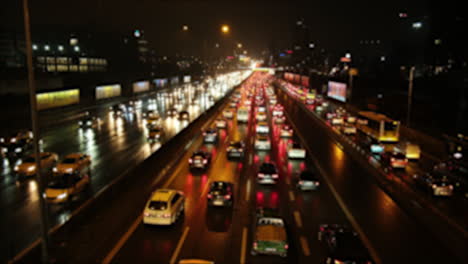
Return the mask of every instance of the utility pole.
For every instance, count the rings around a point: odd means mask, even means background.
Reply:
[[[407,127],[410,127],[411,125],[411,118],[412,102],[413,88],[413,84],[414,76],[415,66],[411,66],[410,69],[409,74],[408,95],[407,110],[407,114],[406,123]]]
[[[49,257],[48,253],[49,246],[48,227],[47,204],[45,203],[43,195],[44,191],[44,182],[41,176],[41,160],[39,155],[40,151],[39,146],[39,139],[40,137],[39,132],[37,112],[36,90],[32,56],[32,46],[30,26],[30,22],[28,0],[23,0],[24,25],[25,29],[26,52],[28,77],[28,81],[30,100],[30,106],[32,125],[36,173],[36,177],[38,188],[37,188],[40,210],[40,226],[42,242],[41,244],[42,256],[42,263],[48,263]]]

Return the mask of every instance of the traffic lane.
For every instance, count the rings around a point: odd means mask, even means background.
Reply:
[[[220,130],[220,137],[219,144],[203,144],[201,136],[187,151],[175,169],[175,174],[169,177],[174,178],[173,182],[168,185],[169,188],[183,191],[186,197],[185,204],[185,213],[182,219],[173,227],[148,227],[157,231],[161,229],[175,230],[175,232],[168,232],[164,231],[162,236],[157,236],[153,237],[154,232],[145,232],[146,227],[141,222],[135,231],[127,242],[119,251],[113,260],[116,263],[129,261],[146,262],[156,261],[165,263],[169,261],[172,257],[181,237],[185,230],[191,230],[187,239],[189,245],[199,245],[198,236],[194,239],[189,235],[194,231],[201,232],[205,229],[206,197],[210,181],[212,183],[211,175],[216,175],[217,179],[234,181],[237,178],[225,172],[230,172],[234,173],[239,170],[237,165],[231,165],[230,170],[226,170],[223,161],[225,157],[225,150],[228,138],[226,133]],[[212,163],[206,172],[194,172],[189,169],[188,160],[191,154],[198,149],[204,149],[212,154]],[[146,245],[142,244],[145,243],[153,248],[166,248],[160,255],[138,255],[139,253],[146,253],[141,249]],[[216,224],[214,227],[219,228]]]
[[[308,122],[309,126],[299,126],[305,136],[307,143],[328,177],[363,230],[380,256],[386,262],[390,263],[435,262],[433,261],[457,263],[448,250],[427,231],[410,217],[387,195],[382,191],[368,175],[368,172],[364,169],[337,145],[329,137],[318,124]]]

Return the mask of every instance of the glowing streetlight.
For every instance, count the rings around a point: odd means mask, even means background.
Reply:
[[[186,25],[183,25],[182,28],[183,31],[188,31],[189,29],[190,28]]]
[[[230,30],[230,27],[227,25],[222,25],[221,28],[221,32],[225,34],[228,34]]]
[[[242,43],[238,43],[237,46],[237,48],[241,49],[243,47]]]

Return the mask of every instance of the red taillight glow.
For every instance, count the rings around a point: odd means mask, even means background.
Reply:
[[[259,173],[258,176],[260,178],[264,178],[265,175],[263,173]]]
[[[207,164],[208,161],[205,159],[203,160],[203,164]]]
[[[189,162],[190,163],[194,162],[193,161],[190,157]]]
[[[228,194],[224,196],[224,199],[228,200],[231,199],[231,195],[229,194]]]
[[[278,174],[274,174],[273,173],[272,178],[277,179],[279,177]]]
[[[253,244],[253,248],[255,248],[256,249],[258,245],[257,242],[254,242]]]
[[[164,218],[169,218],[172,216],[170,214],[166,213],[161,216]]]
[[[208,199],[212,199],[213,197],[213,195],[211,194],[209,194],[207,195]]]
[[[288,244],[285,244],[284,247],[284,249],[288,249],[289,245],[288,247]]]

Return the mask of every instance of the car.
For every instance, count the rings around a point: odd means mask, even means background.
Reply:
[[[279,176],[277,168],[275,164],[271,162],[263,162],[260,166],[257,175],[257,182],[261,184],[276,184],[279,178]]]
[[[144,119],[144,121],[143,121],[147,128],[149,129],[162,126],[162,118],[158,115],[154,115],[151,117],[147,117],[149,118]]]
[[[468,200],[468,162],[461,159],[455,158],[452,157],[441,162],[435,165],[433,169],[434,170],[440,171],[446,174],[450,178],[454,185],[454,192],[459,193]]]
[[[287,153],[288,158],[291,159],[305,159],[306,157],[306,150],[302,147],[300,143],[296,142],[293,142],[288,144]]]
[[[256,150],[270,150],[271,148],[271,143],[269,139],[268,135],[264,134],[257,134],[256,137],[255,141],[254,146]]]
[[[416,174],[412,176],[418,184],[420,186],[431,193],[431,195],[436,196],[443,196],[447,197],[453,195],[454,185],[450,179],[449,173],[439,170],[433,170],[433,171],[421,174],[421,175]]]
[[[267,120],[267,116],[265,112],[257,112],[256,115],[256,120],[260,122],[262,121],[266,121]]]
[[[143,214],[143,223],[147,225],[171,225],[176,222],[179,217],[184,213],[185,205],[185,196],[183,192],[171,189],[159,189],[154,192],[151,195],[145,206]]]
[[[322,112],[324,110],[323,106],[319,105],[317,105],[315,109],[316,112]]]
[[[382,157],[383,162],[388,166],[389,166],[394,169],[405,169],[406,165],[408,164],[408,160],[406,157],[406,155],[400,152],[394,152],[388,153],[390,152],[386,152],[381,155]]]
[[[33,133],[28,130],[21,130],[8,137],[4,137],[0,138],[0,151],[2,157],[14,158],[18,158],[24,155],[28,150],[32,149],[33,145]]]
[[[293,130],[291,126],[286,124],[283,124],[281,127],[280,133],[280,137],[285,138],[291,138],[293,135]]]
[[[326,119],[330,119],[330,120],[335,117],[336,117],[336,113],[331,112],[327,112],[326,115]]]
[[[308,105],[312,105],[316,102],[315,101],[314,99],[308,99],[310,98],[306,99],[305,103]]]
[[[159,115],[157,111],[153,110],[148,110],[142,113],[142,117],[146,119],[152,118],[156,116],[160,117],[159,116]]]
[[[35,156],[36,155],[32,154],[28,156],[27,156],[20,164],[15,166],[14,170],[18,176],[34,176],[36,173],[36,161]],[[58,156],[56,153],[50,152],[42,152],[40,153],[39,153],[41,169],[51,169],[55,165],[58,160]]]
[[[245,123],[248,122],[249,116],[249,108],[245,106],[241,106],[243,107],[239,107],[237,111],[237,122]]]
[[[175,117],[178,113],[177,109],[175,108],[169,108],[166,112],[166,116],[169,117]]]
[[[274,116],[283,116],[284,114],[284,107],[282,105],[278,104],[274,106],[272,114]]]
[[[357,123],[356,122],[357,118],[354,116],[349,115],[348,117],[347,115],[346,121],[351,124]]]
[[[419,145],[413,143],[407,142],[399,142],[399,143],[395,145],[394,150],[395,151],[399,152],[404,153],[407,159],[410,160],[416,160],[420,159],[421,154],[421,150],[419,146]]]
[[[282,116],[275,116],[274,119],[274,123],[277,124],[282,124],[286,122],[286,120],[285,116],[281,115]]]
[[[342,117],[334,116],[336,117],[331,118],[331,124],[334,125],[343,125],[344,122]]]
[[[160,141],[164,133],[164,130],[160,127],[155,126],[148,129],[148,135],[147,137],[148,141]]]
[[[267,122],[258,122],[258,124],[256,126],[256,133],[262,133],[266,134],[269,133],[269,127]]]
[[[346,125],[342,127],[342,132],[346,135],[355,135],[357,132],[357,130],[355,126],[350,125]]]
[[[244,103],[245,106],[251,106],[252,102],[251,100],[246,100]]]
[[[258,105],[256,108],[256,112],[265,113],[266,115],[266,106],[264,105]]]
[[[238,105],[238,102],[234,101],[232,101],[229,103],[229,107],[233,109],[236,109]]]
[[[251,251],[251,255],[256,255],[260,254],[265,255],[277,255],[283,257],[287,257],[288,249],[289,247],[287,234],[284,220],[279,215],[277,210],[272,208],[258,208],[256,214],[255,221],[255,225],[253,229],[253,242]]]
[[[319,188],[320,184],[316,174],[311,170],[304,170],[299,173],[297,183],[297,188],[304,191],[307,190],[315,190]]]
[[[188,121],[190,116],[189,112],[184,110],[185,111],[180,111],[179,114],[178,119],[180,120],[184,120]]]
[[[325,224],[319,225],[318,240],[324,243],[327,249],[328,255],[325,263],[358,263],[373,264],[374,262],[369,253],[356,232],[347,226],[334,224],[333,225]]]
[[[203,132],[204,142],[207,143],[216,143],[218,139],[218,132],[216,128],[208,128]]]
[[[227,149],[227,157],[230,158],[240,158],[244,157],[245,145],[242,141],[231,141]]]
[[[53,172],[57,174],[71,173],[75,173],[84,170],[90,171],[91,162],[91,158],[90,155],[85,154],[81,153],[71,153],[73,154],[69,154],[63,158],[64,159],[53,168]]]
[[[90,176],[88,172],[84,170],[80,171],[75,171],[71,173],[64,173],[54,176],[50,182],[49,182],[45,191],[45,197],[47,202],[52,203],[61,203],[69,201],[73,196],[77,195],[90,185]]]
[[[102,123],[101,119],[95,116],[86,115],[86,116],[79,120],[78,122],[79,128],[85,129],[86,128],[93,128],[98,126]]]
[[[200,150],[196,150],[189,159],[189,165],[190,169],[200,169],[204,170],[208,168],[211,161],[211,154],[207,152]]]
[[[215,123],[216,127],[220,129],[224,129],[227,128],[227,121],[225,119],[221,118],[217,118],[215,121]]]
[[[227,109],[223,110],[223,117],[228,119],[232,119],[234,115],[233,111],[230,109]]]
[[[207,195],[207,202],[209,206],[232,206],[234,197],[233,196],[234,189],[232,183],[223,181],[215,181],[211,183],[210,188]]]
[[[270,104],[273,105],[277,104],[277,99],[275,98],[270,98],[269,101]]]

